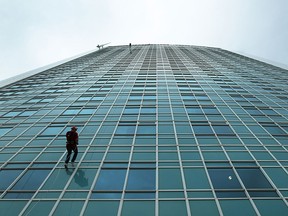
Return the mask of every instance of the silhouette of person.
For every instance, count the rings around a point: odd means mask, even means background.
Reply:
[[[72,152],[73,151],[74,153],[71,162],[72,162],[72,166],[74,166],[74,163],[77,157],[78,151],[77,144],[78,146],[78,138],[77,127],[75,126],[74,125],[71,129],[71,131],[69,131],[66,133],[66,137],[67,143],[66,141],[67,157],[66,155],[65,165],[64,165],[67,170],[68,166],[68,162],[69,163]]]
[[[131,43],[129,43],[129,47],[130,55],[132,52],[132,47]]]

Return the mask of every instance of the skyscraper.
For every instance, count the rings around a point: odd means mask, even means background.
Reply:
[[[133,45],[130,52],[129,46],[116,46],[108,47],[45,70],[16,82],[3,86],[0,90],[0,212],[4,215],[118,215],[127,216],[158,215],[162,216],[211,215],[288,215],[288,71],[277,67],[217,48],[180,45]],[[74,125],[78,127],[79,137],[79,153],[75,166],[68,164],[68,169],[64,169],[65,151],[65,133]]]

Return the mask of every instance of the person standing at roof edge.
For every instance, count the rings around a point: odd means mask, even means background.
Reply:
[[[129,42],[129,47],[130,55],[132,53],[132,49],[130,48],[132,48],[132,44],[130,43]]]
[[[78,137],[77,128],[78,127],[74,126],[70,128],[72,129],[66,133],[66,140],[67,140],[66,144],[67,154],[65,162],[65,165],[64,165],[67,170],[68,166],[68,162],[69,163],[72,152],[73,151],[74,153],[71,162],[72,162],[72,166],[74,166],[74,163],[76,159],[78,152],[78,147],[77,149],[78,141]]]

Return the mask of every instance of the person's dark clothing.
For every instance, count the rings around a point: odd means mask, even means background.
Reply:
[[[65,161],[66,165],[70,160],[70,158],[73,150],[74,153],[71,162],[74,162],[76,160],[78,152],[78,147],[77,149],[78,141],[78,133],[75,131],[71,131],[73,130],[66,132],[66,137],[67,143],[66,141],[67,156]]]

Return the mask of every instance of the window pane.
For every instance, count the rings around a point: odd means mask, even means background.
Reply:
[[[1,136],[8,132],[11,128],[0,128],[0,136]]]
[[[32,197],[34,194],[34,192],[31,193],[27,192],[22,192],[24,193],[18,192],[9,192],[5,194],[4,198],[7,199],[28,199],[32,198]]]
[[[134,125],[120,125],[117,127],[116,134],[123,135],[128,134],[132,134],[132,136],[135,132],[135,130],[136,126]]]
[[[234,134],[234,133],[228,125],[214,125],[213,128],[216,134],[218,134],[229,135]]]
[[[94,189],[97,190],[123,190],[124,183],[126,172],[126,170],[122,169],[102,169],[98,178]]]
[[[250,216],[257,215],[253,207],[249,201],[250,200],[220,200],[220,205],[224,215],[248,215]]]
[[[154,125],[139,125],[137,129],[137,134],[155,134],[156,132],[156,126]]]
[[[81,110],[82,111],[78,114],[94,114],[92,113],[96,110],[94,109],[85,109]]]
[[[15,190],[36,190],[42,183],[47,176],[50,171],[51,170],[28,170],[14,186],[12,189]]]
[[[7,187],[11,185],[10,184],[17,178],[15,177],[18,177],[23,170],[0,170],[0,190],[6,190]]]
[[[182,189],[183,187],[181,175],[180,169],[159,169],[159,189]],[[169,181],[166,180],[169,179]]]
[[[0,205],[0,209],[1,215],[8,216],[12,216],[19,215],[19,214],[24,207],[28,201],[20,201],[16,200],[10,201],[1,200]]]
[[[64,127],[49,127],[45,129],[41,134],[42,135],[56,135],[60,133],[61,130],[62,132],[63,128]]]
[[[105,159],[106,161],[121,160],[127,160],[128,162],[130,154],[129,152],[128,152],[108,152]]]
[[[92,183],[95,177],[97,170],[98,169],[90,169],[86,168],[88,169],[78,169],[73,177],[73,180],[75,180],[71,182],[68,188],[68,189],[81,190],[90,189]],[[66,169],[66,174],[71,175],[70,173],[74,172],[73,171],[72,169],[68,169],[68,173]]]
[[[64,187],[67,183],[70,177],[71,177],[72,172],[71,170],[71,174],[68,170],[68,173],[63,171],[62,169],[56,169],[51,175],[44,185],[41,189],[44,190],[60,190],[64,188]]]
[[[189,201],[191,213],[191,215],[195,216],[199,215],[204,216],[208,215],[215,216],[220,215],[218,211],[218,209],[215,201],[209,200],[202,200],[204,201],[196,200],[192,200],[190,201]]]
[[[204,107],[202,108],[204,112],[206,115],[211,114],[220,114],[217,109],[216,107]]]
[[[237,178],[232,169],[213,169],[209,168],[208,171],[208,172],[214,188],[217,189],[241,189],[241,186]]]
[[[67,201],[60,201],[60,202],[57,207],[54,213],[55,215],[68,216],[75,216],[80,215],[80,213],[82,209],[84,202],[85,201],[76,201],[71,200]]]
[[[77,113],[81,110],[79,109],[70,109],[66,110],[63,114],[64,115],[74,115],[79,114]]]
[[[109,216],[113,216],[117,215],[119,205],[119,201],[102,201],[96,200],[98,201],[89,201],[87,205],[87,207],[84,213],[84,215],[98,215]]]
[[[209,189],[210,187],[206,173],[204,169],[205,168],[184,168],[184,172],[186,185],[188,189]]]
[[[43,215],[49,215],[50,212],[55,203],[55,201],[40,200],[31,202],[28,208],[24,213],[24,215],[35,216],[39,216],[40,212],[42,216]]]
[[[155,202],[153,201],[124,201],[122,209],[121,215],[130,216],[151,216],[155,215]]]
[[[272,187],[266,178],[263,174],[260,169],[256,168],[257,169],[249,169],[241,168],[237,168],[237,171],[243,183],[247,189],[260,188],[264,188],[262,189],[268,188],[272,188]]]
[[[246,195],[244,191],[216,191],[216,196],[219,198],[237,198],[246,197]]]
[[[269,126],[263,125],[263,126],[269,133],[273,135],[278,134],[286,134],[285,131],[280,128],[281,127],[275,126]]]
[[[213,134],[213,132],[210,126],[206,125],[208,126],[202,125],[193,125],[193,129],[195,134]]]
[[[274,184],[279,188],[287,188],[288,186],[288,176],[286,172],[281,168],[264,168],[265,172],[269,175],[269,178],[271,178]]]
[[[178,201],[172,200],[174,201],[159,201],[159,215],[168,216],[177,216],[175,215],[183,216],[187,215],[187,209],[185,201]]]
[[[286,204],[281,200],[260,200],[256,199],[258,200],[253,200],[257,207],[259,211],[261,216],[270,216],[274,215],[281,216],[287,216],[288,214],[288,209]]]
[[[139,112],[139,108],[137,107],[126,107],[124,111],[124,114],[138,114]]]
[[[186,109],[189,115],[190,114],[203,114],[203,113],[200,107],[187,107]]]
[[[97,192],[93,192],[90,198],[91,199],[121,199],[122,193],[116,192],[115,193],[111,192],[105,192],[101,193]]]
[[[155,176],[156,174],[154,169],[132,169],[129,171],[127,187],[126,190],[155,190]]]

